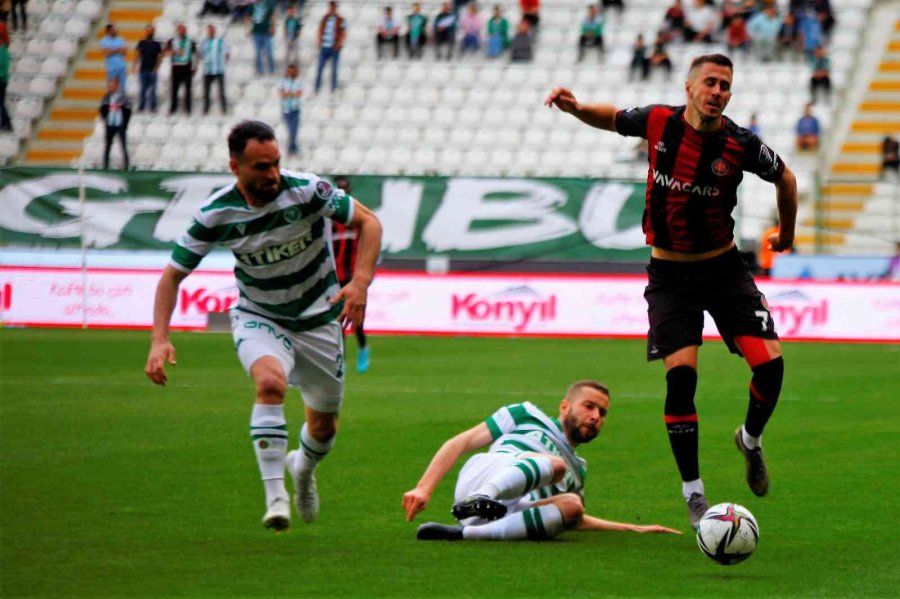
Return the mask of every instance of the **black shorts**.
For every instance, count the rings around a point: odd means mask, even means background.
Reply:
[[[734,343],[734,336],[749,336],[767,339],[778,339],[765,297],[757,288],[750,272],[737,250],[733,249],[719,256],[698,262],[676,262],[651,258],[647,269],[649,281],[644,293],[648,306],[649,326],[647,352],[648,361],[663,358],[686,346],[702,345],[703,311],[709,312],[730,351],[738,355],[742,354]]]

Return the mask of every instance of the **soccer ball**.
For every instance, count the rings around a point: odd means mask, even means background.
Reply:
[[[696,536],[698,545],[705,555],[723,565],[730,565],[738,563],[750,557],[756,549],[759,538],[759,529],[756,519],[749,510],[737,504],[731,503],[722,503],[713,506],[707,510],[700,520]]]

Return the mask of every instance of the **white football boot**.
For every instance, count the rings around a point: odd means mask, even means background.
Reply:
[[[317,518],[319,510],[319,500],[314,472],[300,473],[299,467],[302,456],[299,450],[289,451],[286,457],[286,465],[293,480],[295,493],[294,500],[297,511],[305,522],[312,522]]]

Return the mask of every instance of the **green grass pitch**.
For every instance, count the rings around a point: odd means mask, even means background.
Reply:
[[[773,483],[768,498],[754,498],[743,481],[743,460],[732,444],[732,433],[746,411],[749,370],[716,342],[703,347],[697,400],[701,421],[701,470],[711,502],[733,501],[747,506],[758,518],[762,534],[757,554],[738,566],[722,567],[701,555],[692,536],[568,532],[545,543],[417,543],[414,524],[406,523],[399,503],[444,439],[488,416],[499,405],[529,400],[553,413],[568,382],[595,377],[611,385],[613,399],[607,424],[599,438],[579,451],[590,462],[585,501],[589,513],[615,520],[668,524],[688,531],[677,475],[662,422],[662,366],[644,362],[642,341],[373,337],[372,369],[364,376],[350,370],[338,444],[319,472],[320,520],[307,526],[296,518],[290,533],[275,536],[262,528],[263,497],[248,432],[252,391],[225,335],[175,334],[178,361],[166,388],[155,388],[142,374],[149,334],[140,332],[0,330],[0,594],[4,597],[626,597],[817,597],[896,596],[900,589],[897,532],[900,449],[900,346],[785,344],[786,378],[782,400],[764,439]],[[449,522],[454,469],[419,519]],[[291,442],[295,447],[302,404],[295,390],[287,400]],[[355,363],[355,342],[348,338],[348,364]]]

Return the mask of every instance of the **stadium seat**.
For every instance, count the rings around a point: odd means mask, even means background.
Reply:
[[[14,74],[29,77],[35,76],[40,72],[41,64],[38,60],[30,56],[26,56],[15,62]]]
[[[86,37],[90,31],[90,21],[81,18],[76,16],[72,16],[66,20],[63,29],[62,34],[70,38],[80,39]]]
[[[66,18],[70,16],[75,12],[76,4],[73,0],[55,0],[52,5],[51,12],[53,14]]]
[[[50,98],[55,95],[57,87],[55,80],[42,77],[36,77],[29,82],[28,93],[35,96],[43,98]]]
[[[99,17],[103,7],[102,3],[98,0],[79,0],[76,7],[75,12],[79,16],[93,20]]]
[[[39,98],[33,98],[27,97],[19,100],[16,104],[15,112],[16,116],[24,117],[30,119],[34,119],[41,115],[43,111],[43,101]]]
[[[68,67],[67,61],[57,57],[52,56],[42,61],[40,70],[42,76],[51,77],[55,79],[63,76],[66,74]]]
[[[16,156],[18,152],[19,142],[15,136],[3,135],[0,138],[0,161],[5,163]]]

